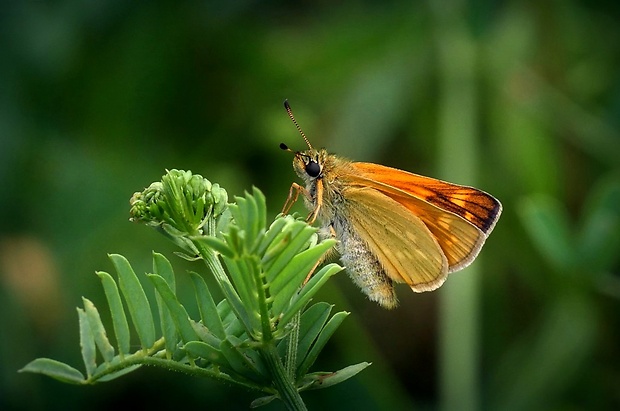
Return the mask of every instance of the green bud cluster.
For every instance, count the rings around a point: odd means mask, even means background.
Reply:
[[[224,213],[228,205],[228,193],[216,183],[212,183],[200,175],[186,171],[173,169],[167,172],[162,178],[160,182],[155,182],[141,192],[135,192],[130,201],[130,220],[142,222],[155,226],[166,225],[181,232],[201,234],[202,228],[209,219],[216,219]]]

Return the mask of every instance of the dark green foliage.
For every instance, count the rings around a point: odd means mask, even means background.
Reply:
[[[154,304],[147,296],[138,277],[128,261],[120,255],[110,255],[118,276],[118,283],[108,273],[98,272],[105,290],[116,337],[116,346],[111,345],[97,308],[84,297],[84,309],[78,308],[81,346],[86,375],[68,365],[46,358],[34,360],[21,370],[42,374],[73,384],[91,384],[116,378],[144,364],[156,365],[198,376],[206,376],[240,385],[269,395],[255,402],[255,407],[280,397],[290,409],[304,409],[298,391],[328,387],[351,377],[370,364],[361,363],[336,372],[308,372],[328,340],[347,314],[342,311],[330,317],[332,307],[325,303],[310,304],[311,299],[328,278],[342,270],[338,265],[328,264],[316,272],[308,283],[304,284],[305,278],[333,245],[334,239],[316,243],[316,229],[291,216],[279,217],[267,229],[265,199],[259,189],[236,199],[235,204],[215,206],[219,200],[226,201],[225,191],[218,188],[220,195],[216,198],[208,195],[213,186],[201,177],[187,172],[171,170],[162,180],[132,198],[132,218],[159,228],[186,250],[195,252],[210,268],[226,298],[217,304],[203,277],[191,272],[200,319],[192,319],[176,295],[175,276],[170,262],[161,254],[153,253],[153,273],[146,275],[156,291]],[[140,342],[138,350],[130,353],[128,316]],[[227,231],[209,235],[201,235],[216,226],[219,218],[231,218],[227,225]],[[158,332],[153,314],[153,304],[157,306],[160,322]],[[220,264],[219,253],[228,273]],[[223,213],[228,206],[230,214]]]

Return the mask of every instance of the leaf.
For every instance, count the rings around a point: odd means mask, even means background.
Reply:
[[[228,245],[225,241],[215,237],[205,236],[200,237],[195,237],[194,240],[195,241],[203,244],[221,255],[231,258],[235,257],[232,249]]]
[[[290,225],[291,238],[287,241],[285,246],[282,250],[278,250],[278,254],[270,261],[266,263],[265,258],[269,255],[272,248],[268,248],[263,261],[265,268],[266,275],[268,280],[272,281],[277,274],[281,272],[284,268],[302,248],[308,244],[308,241],[317,230],[302,221],[297,221]]]
[[[215,347],[219,347],[221,343],[222,339],[219,338],[209,331],[210,330],[201,323],[190,320],[190,322],[199,339],[200,340],[205,342]]]
[[[262,258],[268,248],[279,234],[281,234],[285,226],[295,221],[291,216],[281,216],[275,219],[267,231],[262,237],[260,242],[254,252]]]
[[[322,329],[318,337],[305,357],[298,367],[297,372],[297,376],[300,377],[306,374],[318,357],[320,353],[342,322],[349,314],[348,312],[339,312],[334,315]]]
[[[547,258],[552,265],[557,269],[564,270],[570,270],[574,264],[574,257],[573,236],[570,229],[566,210],[554,199],[549,196],[531,196],[520,203],[520,215],[523,223],[530,236],[542,255]]]
[[[231,369],[230,365],[223,354],[220,349],[216,348],[205,342],[201,341],[192,341],[185,344],[185,349],[193,356],[197,358],[202,358],[211,363]]]
[[[290,305],[283,313],[279,323],[277,328],[282,329],[289,322],[296,312],[302,309],[330,277],[338,273],[344,269],[335,263],[332,263],[325,266],[317,273],[312,276],[312,277],[296,296],[294,296]]]
[[[84,310],[87,316],[96,345],[103,357],[104,361],[110,363],[113,359],[115,354],[114,349],[107,338],[106,331],[102,323],[98,310],[91,301],[83,297]]]
[[[169,286],[173,293],[176,292],[175,275],[172,267],[169,261],[166,257],[159,253],[153,252],[153,269],[155,274],[157,274],[163,278]]]
[[[141,343],[142,348],[146,349],[152,346],[156,340],[155,333],[155,327],[150,305],[142,287],[130,264],[123,256],[116,254],[110,254],[109,256],[113,263],[119,276],[119,285],[128,307],[131,318]]]
[[[190,277],[193,283],[199,310],[203,324],[207,327],[207,329],[221,340],[225,339],[226,335],[223,324],[212,296],[203,277],[196,273],[190,272]]]
[[[97,272],[97,274],[101,280],[109,307],[110,307],[111,317],[120,355],[128,354],[130,349],[130,333],[128,324],[121,300],[118,288],[114,280],[111,275],[105,272]]]
[[[259,270],[257,258],[250,256],[239,257],[232,259],[222,256],[222,259],[228,271],[244,308],[244,312],[247,313],[250,330],[256,330],[260,329],[259,319],[257,313],[259,312],[258,305],[258,295],[256,291],[255,277],[255,273]]]
[[[264,195],[257,187],[252,187],[253,196],[256,200],[257,210],[257,216],[258,220],[257,222],[257,226],[259,230],[263,230],[266,225],[266,199]]]
[[[266,396],[258,398],[252,401],[251,405],[250,403],[250,408],[257,408],[266,405],[270,403],[274,400],[278,398],[276,395],[269,395],[271,396]]]
[[[230,307],[228,300],[224,299],[219,303],[217,307],[219,315],[222,320],[222,323],[225,329],[225,335],[233,335],[238,337],[245,332],[245,327],[237,317]]]
[[[142,364],[136,364],[125,368],[124,368],[118,371],[108,374],[105,375],[100,378],[97,379],[97,382],[105,382],[113,380],[134,371],[142,367]]]
[[[77,384],[83,384],[85,381],[83,374],[78,370],[64,363],[48,358],[39,358],[32,361],[18,371],[21,372],[26,372],[42,374],[66,383]]]
[[[237,317],[248,331],[252,329],[250,316],[233,285],[224,271],[220,261],[211,249],[205,248],[204,244],[197,242],[193,243],[196,245],[207,266],[211,271],[214,277],[221,289],[226,299]],[[230,228],[232,233],[235,227],[233,224]]]
[[[156,297],[162,332],[164,336],[167,353],[170,357],[175,350],[178,342],[178,336],[176,327],[169,310],[168,310],[159,293],[157,293]],[[174,272],[170,263],[162,254],[157,253],[153,253],[153,268],[154,272],[162,277],[166,282],[173,294],[176,290]]]
[[[299,335],[299,339],[297,351],[297,363],[295,369],[299,366],[308,353],[312,344],[320,333],[327,320],[328,319],[333,306],[324,302],[320,302],[313,305],[304,312],[301,316]]]
[[[302,379],[300,391],[305,390],[320,389],[329,387],[342,382],[354,376],[367,367],[372,364],[367,362],[364,362],[349,366],[335,372],[320,372],[308,374]]]
[[[292,260],[279,272],[271,282],[269,290],[274,299],[272,306],[272,312],[275,317],[279,316],[285,309],[290,304],[292,296],[299,290],[304,280],[328,250],[335,244],[335,240],[327,240],[319,244],[294,256]]]
[[[259,382],[264,382],[268,380],[259,370],[259,367],[257,363],[246,354],[252,351],[242,349],[239,345],[239,341],[234,337],[229,336],[226,340],[222,341],[220,349],[230,366],[235,372],[248,379]]]
[[[82,356],[86,371],[87,378],[91,378],[97,366],[96,363],[96,356],[95,339],[89,323],[88,318],[84,310],[78,307],[77,310],[79,318],[80,343]]]
[[[199,339],[191,324],[186,310],[178,301],[166,281],[160,276],[156,274],[148,274],[147,277],[151,280],[169,311],[176,327],[181,337],[184,342],[194,341]]]

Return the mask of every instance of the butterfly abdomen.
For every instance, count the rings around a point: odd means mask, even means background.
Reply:
[[[375,301],[384,308],[395,308],[398,304],[392,280],[387,275],[378,259],[370,250],[368,246],[344,219],[336,218],[332,224],[334,230],[338,241],[338,251],[341,256],[341,260],[353,282],[366,294],[371,301]]]

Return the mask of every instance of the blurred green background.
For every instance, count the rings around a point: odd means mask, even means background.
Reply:
[[[109,409],[131,403],[160,408],[246,409],[255,395],[239,389],[147,367],[112,382],[89,387],[75,387],[17,370],[36,357],[51,357],[81,368],[76,307],[86,295],[103,311],[105,300],[95,270],[113,271],[106,253],[123,253],[140,273],[150,270],[151,249],[168,255],[176,268],[180,287],[191,302],[191,285],[183,279],[186,269],[205,270],[171,255],[175,248],[153,230],[128,222],[128,201],[132,193],[159,179],[166,168],[190,169],[225,187],[231,196],[257,185],[266,194],[272,217],[279,211],[295,178],[289,154],[278,149],[280,141],[297,150],[304,145],[281,105],[286,97],[312,144],[356,160],[375,162],[482,188],[501,200],[505,211],[475,265],[451,277],[437,293],[415,294],[399,286],[400,308],[388,312],[367,301],[342,273],[317,297],[352,312],[314,370],[335,370],[355,362],[372,361],[372,366],[345,384],[303,395],[310,409],[503,409],[619,409],[620,396],[620,3],[613,1],[461,1],[271,2],[234,1],[144,2],[66,0],[57,2],[6,2],[0,18],[0,410]],[[282,409],[275,402],[264,409]]]

